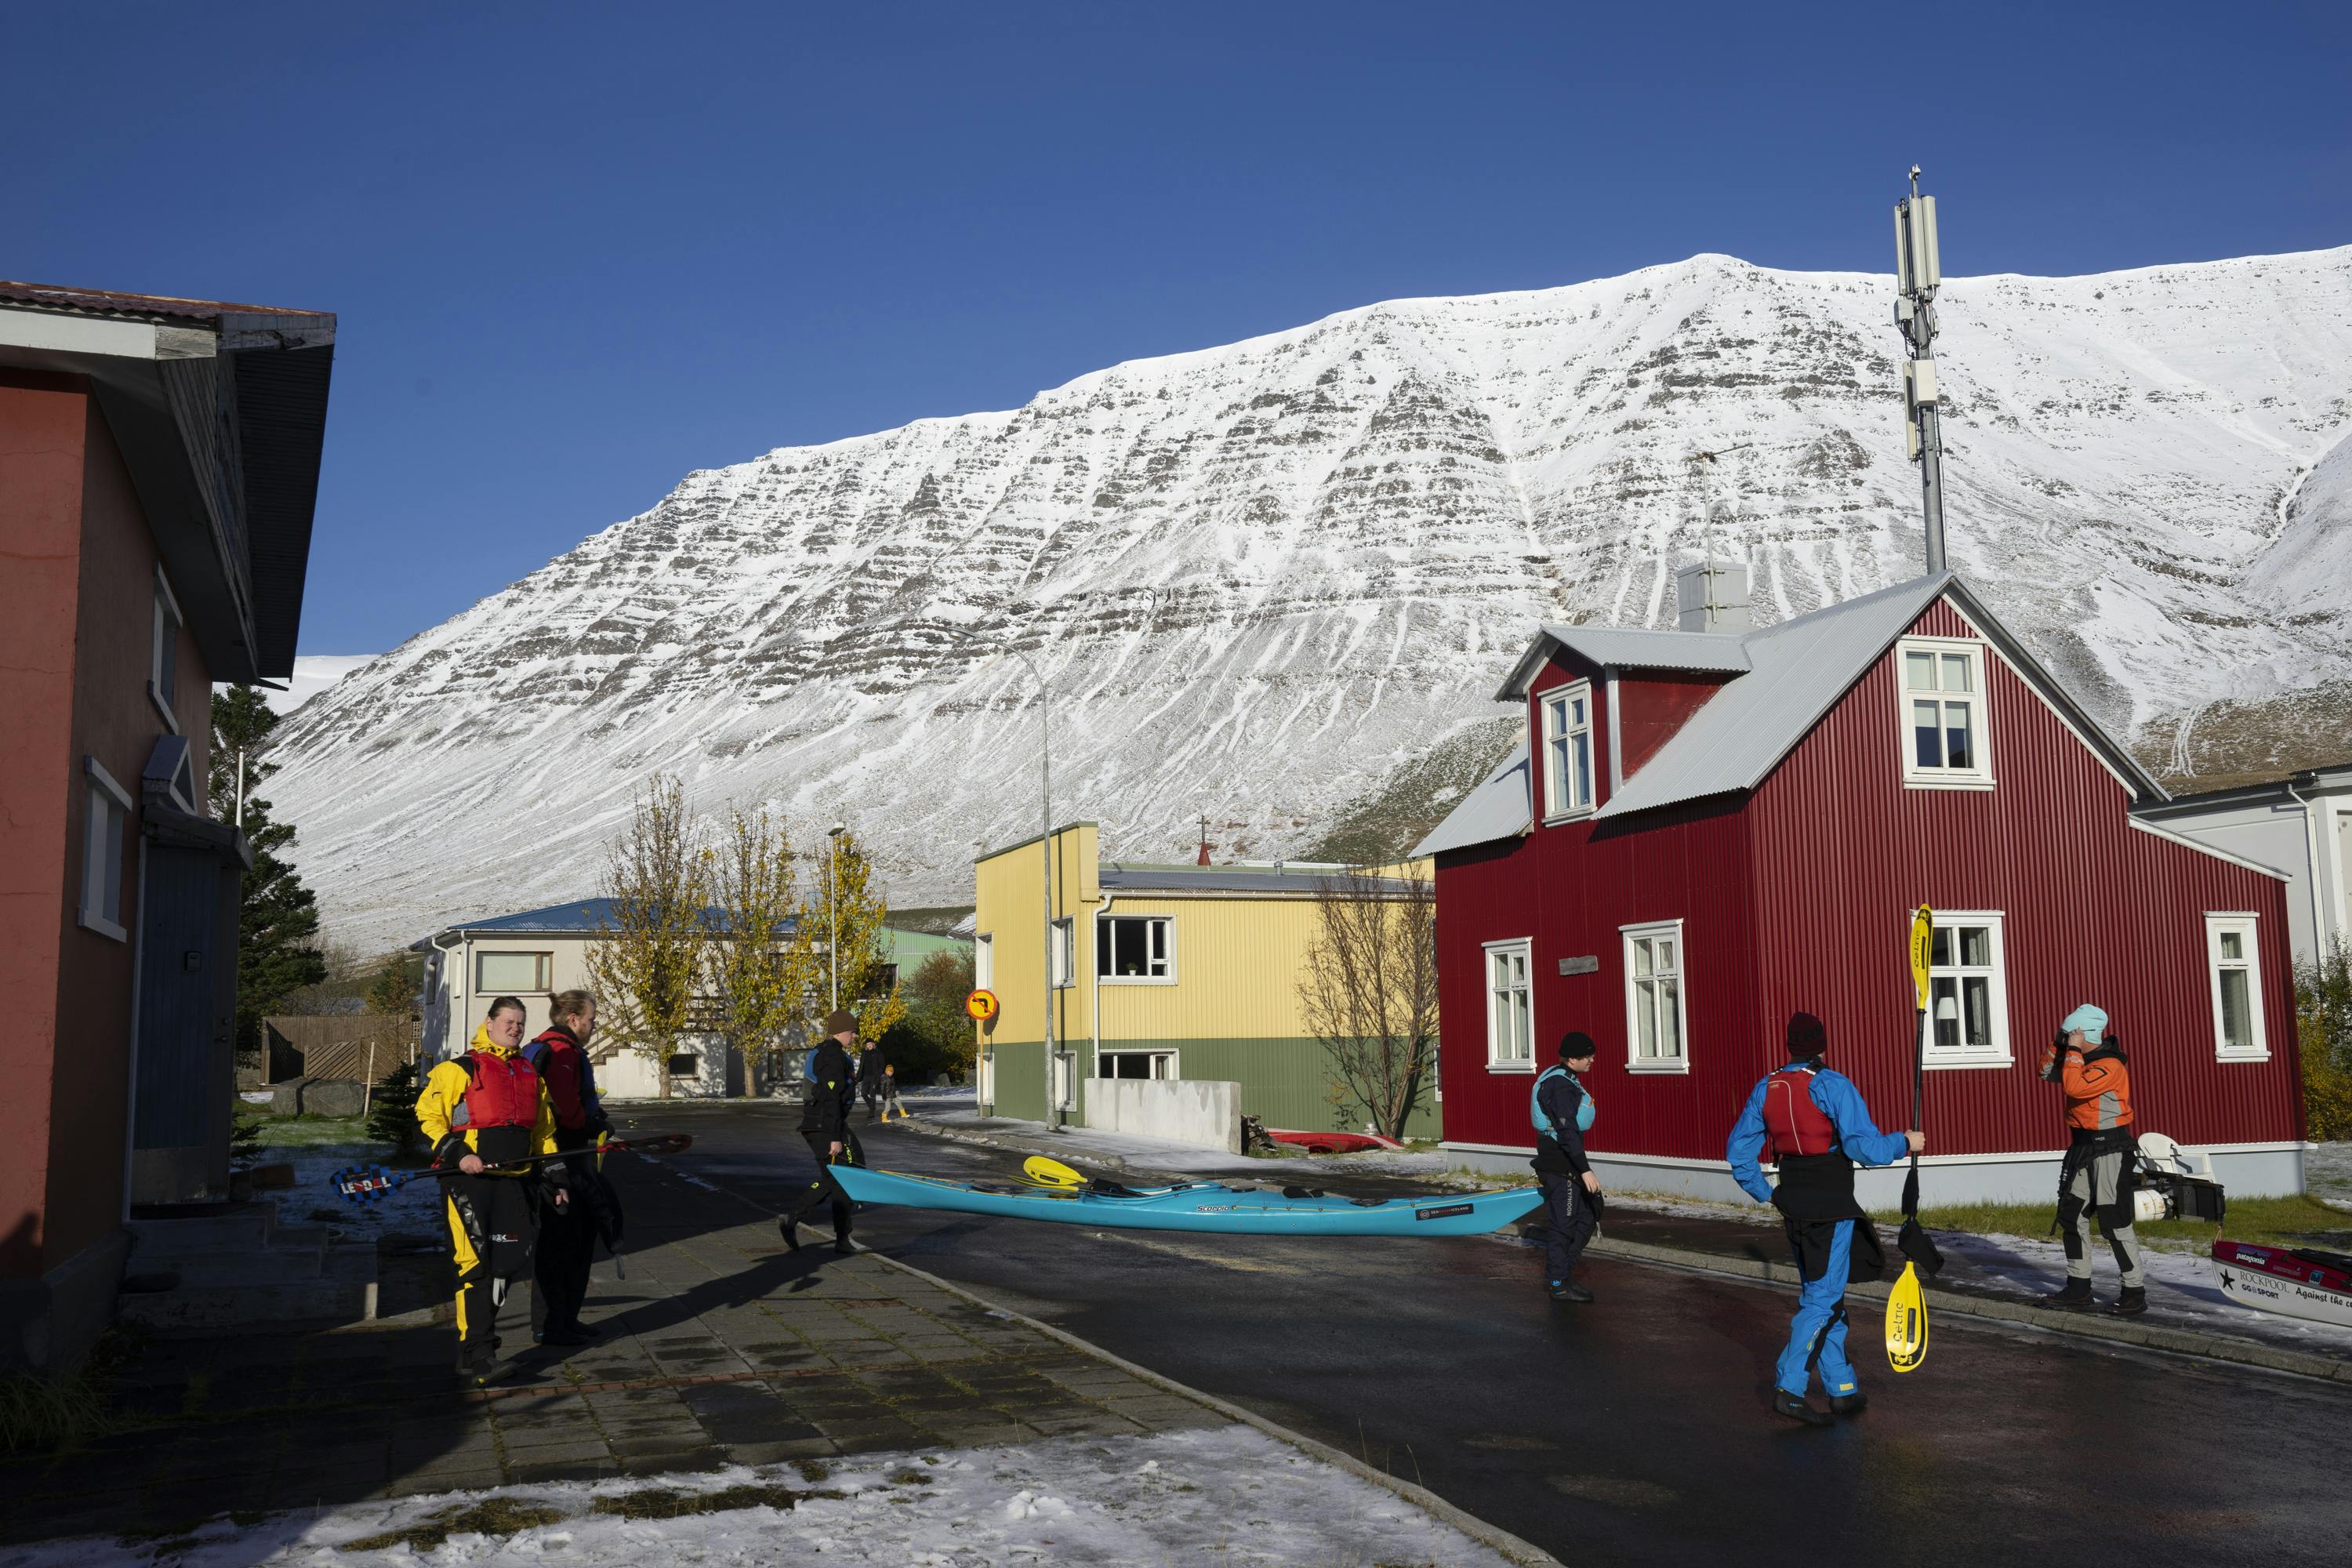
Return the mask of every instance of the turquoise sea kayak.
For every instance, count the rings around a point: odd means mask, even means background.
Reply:
[[[1100,1226],[1270,1235],[1331,1236],[1465,1236],[1492,1231],[1530,1212],[1543,1201],[1540,1188],[1389,1199],[1353,1199],[1296,1187],[1269,1191],[1208,1181],[1140,1190],[1098,1180],[1073,1189],[1011,1183],[965,1183],[835,1164],[830,1173],[850,1196],[860,1203],[929,1208]]]

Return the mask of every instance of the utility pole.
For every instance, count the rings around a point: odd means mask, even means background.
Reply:
[[[1908,457],[1920,464],[1926,542],[1926,574],[1931,577],[1947,571],[1938,391],[1931,348],[1936,331],[1934,301],[1940,280],[1935,197],[1919,194],[1920,167],[1915,165],[1909,170],[1910,195],[1894,206],[1896,239],[1898,295],[1895,310],[1895,323],[1906,341],[1910,356],[1905,367]]]

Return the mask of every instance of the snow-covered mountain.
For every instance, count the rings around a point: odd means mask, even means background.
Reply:
[[[1050,685],[1055,814],[1101,821],[1107,853],[1188,858],[1203,813],[1220,857],[1296,855],[1347,822],[1374,820],[1402,778],[1437,805],[1494,742],[1493,689],[1539,618],[1671,625],[1671,568],[1698,558],[1711,483],[1715,550],[1751,560],[1758,619],[1776,620],[1917,573],[1917,471],[1906,460],[1889,278],[1779,272],[1705,255],[1614,279],[1528,293],[1385,302],[1227,347],[1113,366],[1040,395],[1021,409],[941,419],[691,474],[664,500],[336,683],[290,716],[272,798],[300,828],[299,863],[342,933],[368,943],[587,891],[635,790],[657,770],[683,773],[699,804],[772,802],[812,840],[838,818],[871,839],[902,903],[968,899],[973,850],[1034,832],[1039,815],[1034,661]],[[2005,276],[1948,280],[1941,297],[1951,555],[2002,615],[2158,766],[2214,773],[2275,764],[2293,748],[2352,746],[2352,248],[2056,279]],[[1691,454],[1738,446],[1707,476]]]

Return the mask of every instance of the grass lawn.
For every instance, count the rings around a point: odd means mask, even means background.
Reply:
[[[2352,1231],[2352,1210],[2330,1206],[2307,1195],[2230,1200],[2227,1225],[2218,1228],[2209,1223],[2179,1220],[2138,1223],[2134,1229],[2144,1244],[2172,1251],[2203,1251],[2219,1233],[2248,1242],[2309,1245],[2315,1235],[2334,1232],[2339,1241]],[[1930,1229],[2041,1238],[2048,1235],[2054,1215],[2054,1202],[2041,1205],[1970,1205],[1922,1208],[1919,1218]],[[1885,1210],[1874,1216],[1890,1225],[1900,1225],[1900,1210]]]
[[[259,1123],[258,1144],[267,1147],[370,1143],[364,1117],[332,1117],[311,1115],[279,1117],[266,1113],[240,1114],[237,1120]]]

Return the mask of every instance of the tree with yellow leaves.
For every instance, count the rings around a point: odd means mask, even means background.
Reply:
[[[789,1037],[803,1018],[803,998],[788,963],[793,943],[796,876],[786,824],[763,805],[750,813],[732,805],[715,846],[705,851],[712,901],[722,918],[704,949],[705,979],[722,1028],[749,1069],[756,1068],[761,1083],[774,1082]]]
[[[682,781],[674,775],[656,774],[635,802],[630,826],[611,847],[600,893],[609,902],[602,936],[586,950],[589,983],[598,1000],[597,1041],[648,1055],[656,1067],[662,1098],[671,1095],[670,1058],[688,1023],[711,931],[708,914],[710,870],[701,823],[688,806]]]
[[[856,834],[845,828],[836,830],[825,847],[811,854],[816,867],[808,898],[797,909],[798,926],[785,956],[785,984],[791,995],[801,998],[805,1014],[818,1020],[836,1005],[850,1009],[857,1018],[860,1046],[870,1047],[906,1014],[906,1004],[891,956],[887,895],[873,878],[871,866]]]

